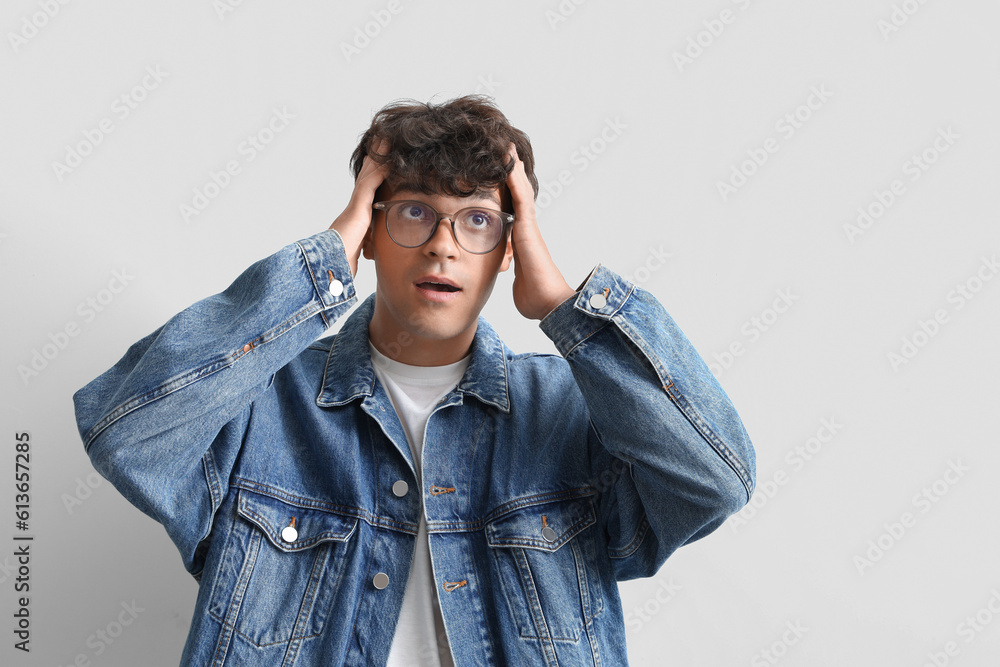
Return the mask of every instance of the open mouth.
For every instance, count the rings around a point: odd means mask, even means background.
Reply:
[[[419,287],[430,290],[444,292],[456,292],[461,289],[450,285],[431,282],[423,282],[416,285]]]

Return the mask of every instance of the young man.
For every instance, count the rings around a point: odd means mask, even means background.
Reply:
[[[398,104],[379,111],[354,154],[355,187],[349,205],[330,227],[251,265],[226,291],[196,303],[132,346],[116,365],[74,395],[80,433],[93,464],[132,504],[163,524],[201,590],[181,664],[202,666],[430,665],[627,665],[624,622],[616,581],[653,575],[676,548],[708,534],[748,501],[756,479],[754,450],[736,411],[696,351],[653,295],[599,264],[574,291],[553,263],[534,218],[537,190],[530,144],[487,99],[469,95],[438,106]],[[514,354],[479,313],[513,259],[515,306],[550,337],[560,354]],[[332,336],[315,341],[357,301],[353,280],[361,256],[374,261],[378,287]]]

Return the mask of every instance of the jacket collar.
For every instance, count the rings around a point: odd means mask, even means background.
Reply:
[[[321,390],[316,400],[317,405],[324,407],[343,405],[359,397],[370,397],[374,392],[375,374],[368,345],[369,339],[368,327],[373,314],[376,294],[372,293],[348,318],[330,343],[330,351],[323,378]],[[473,396],[506,412],[510,411],[506,349],[498,334],[483,317],[479,316],[471,352],[471,359],[457,387],[457,391]]]

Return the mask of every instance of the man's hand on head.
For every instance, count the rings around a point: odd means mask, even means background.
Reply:
[[[534,192],[525,172],[524,165],[518,155],[514,143],[509,143],[508,154],[516,161],[506,183],[511,195],[515,218],[511,234],[514,266],[513,299],[517,309],[525,318],[541,320],[553,309],[575,293],[556,266],[541,235],[535,215]]]
[[[375,192],[388,176],[388,165],[375,163],[370,152],[365,157],[348,205],[342,213],[335,219],[329,228],[336,230],[343,239],[352,277],[357,275],[358,265],[364,239],[367,235],[373,218],[373,208]],[[376,140],[374,152],[384,156],[388,151],[388,141],[381,137]]]

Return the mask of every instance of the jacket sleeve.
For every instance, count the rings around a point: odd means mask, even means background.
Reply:
[[[600,443],[594,452],[594,485],[600,493],[600,518],[605,528],[613,567],[618,580],[652,576],[675,549],[709,534],[749,501],[755,484],[755,454],[750,439],[731,401],[685,335],[653,295],[599,264],[574,295],[555,308],[538,324],[567,361],[588,408],[591,435]]]
[[[209,535],[214,515],[228,491],[228,481],[245,433],[254,397],[269,386],[274,374],[312,343],[357,300],[342,238],[333,230],[326,230],[290,245],[248,267],[225,291],[194,303],[137,343],[110,369],[73,394],[75,413],[84,447],[95,468],[119,490],[129,502],[163,525],[180,551],[187,570],[198,579],[203,566],[202,541]]]

